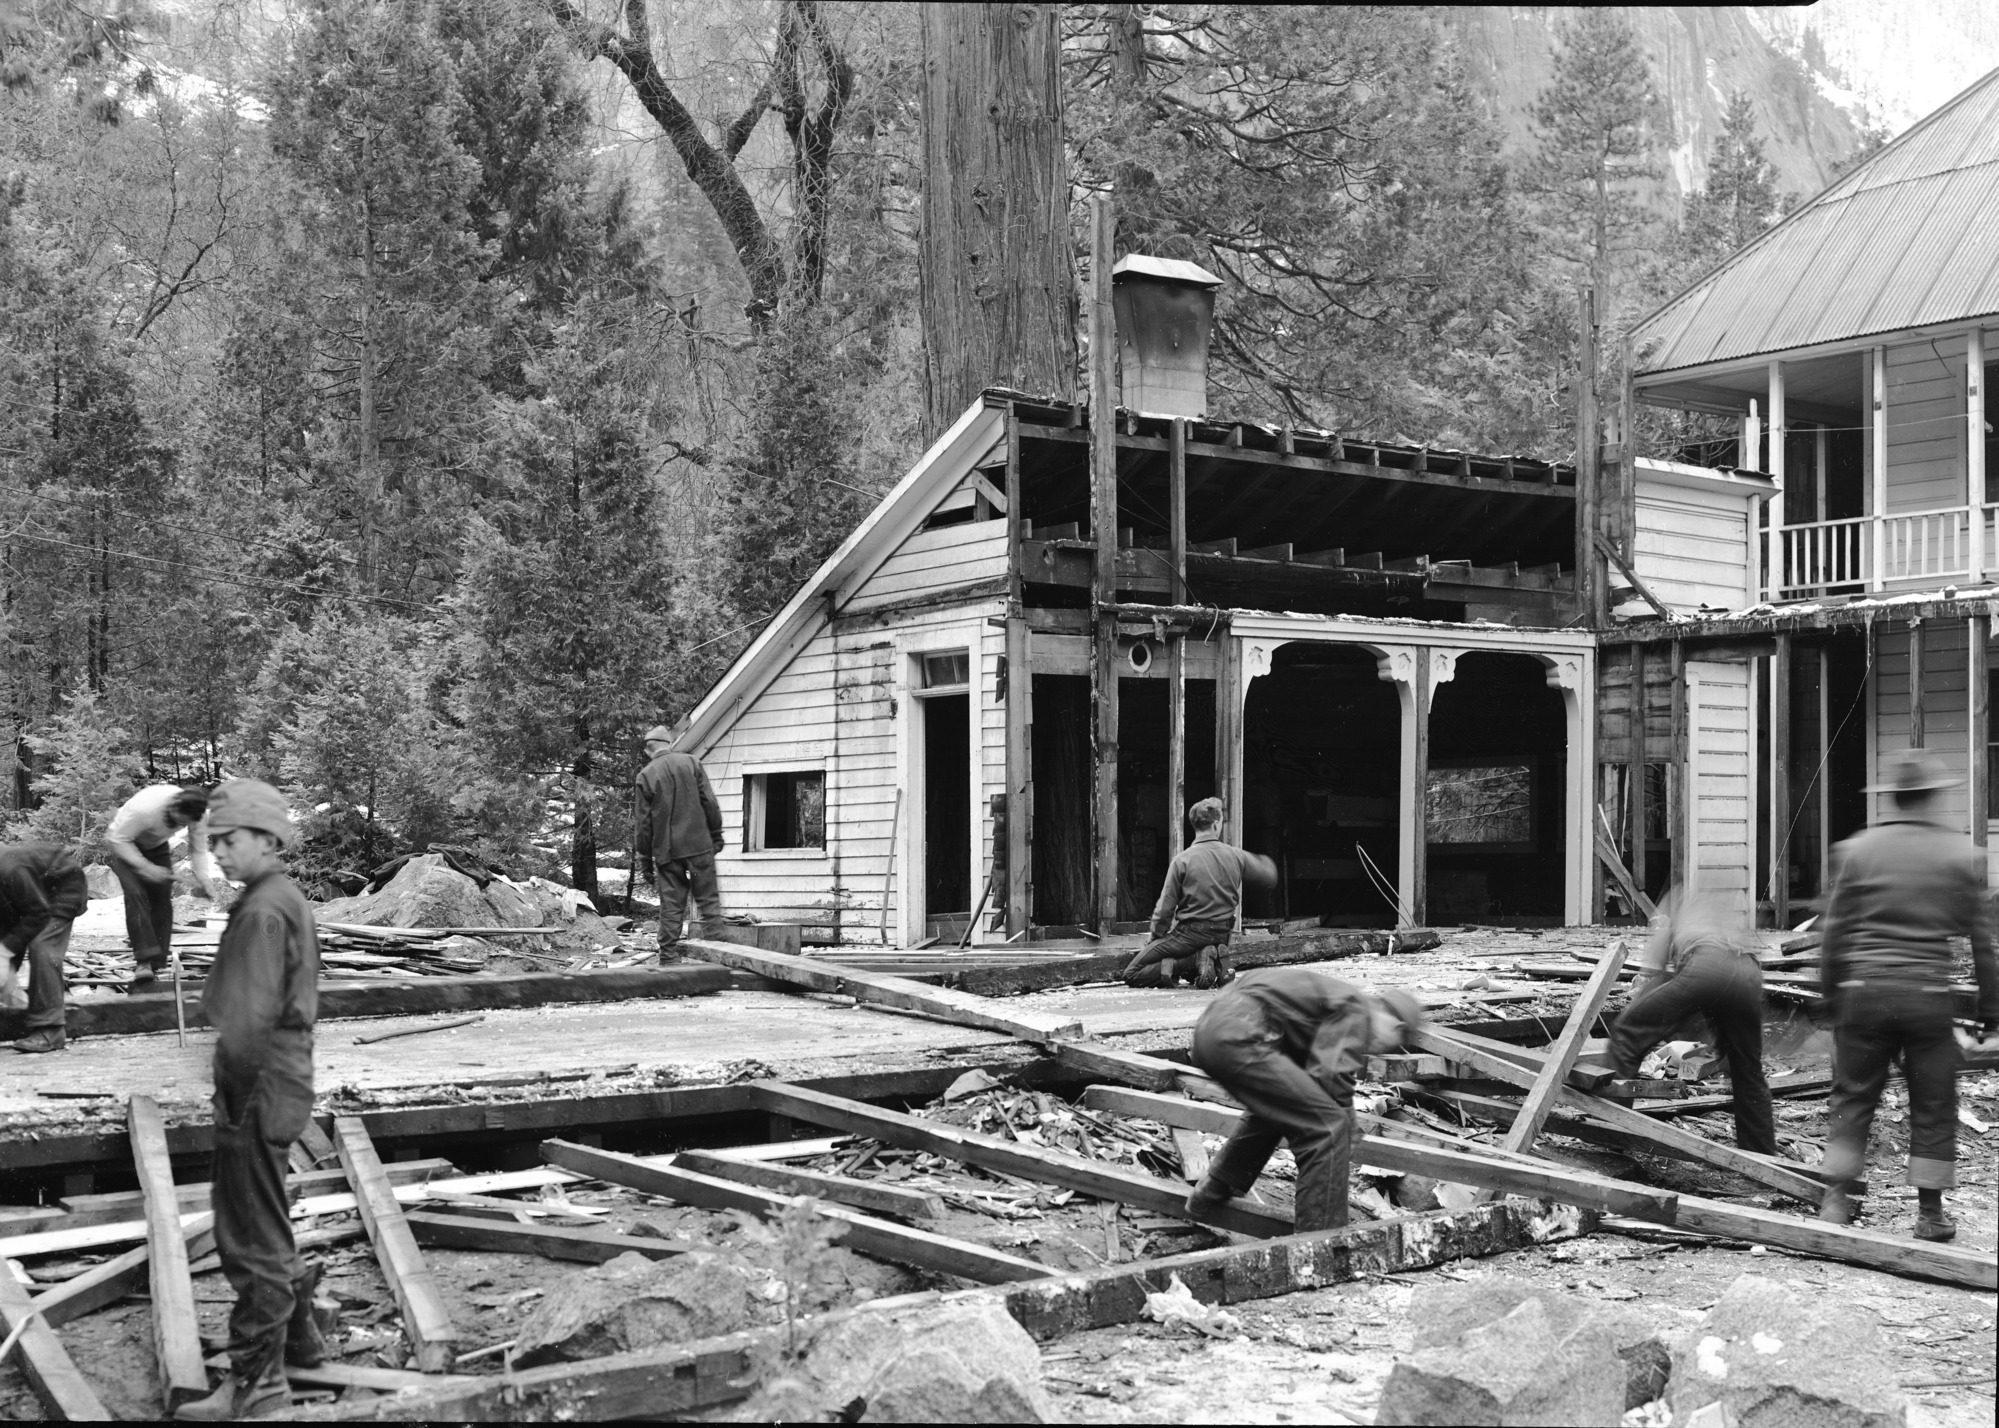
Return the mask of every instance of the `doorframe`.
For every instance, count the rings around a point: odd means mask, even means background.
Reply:
[[[973,910],[989,875],[983,855],[983,808],[982,711],[990,699],[991,674],[984,657],[983,620],[960,620],[930,628],[899,633],[897,691],[910,717],[898,720],[896,769],[900,770],[906,815],[897,834],[896,860],[901,872],[891,893],[896,902],[894,922],[905,948],[927,935],[927,852],[925,826],[927,782],[925,774],[926,719],[918,716],[925,699],[962,693],[968,699],[967,758],[970,891]],[[923,689],[921,667],[922,656],[964,651],[968,659],[967,684],[934,691]]]

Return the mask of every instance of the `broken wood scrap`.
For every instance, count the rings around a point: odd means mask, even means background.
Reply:
[[[1624,963],[1625,945],[1620,939],[1598,963],[1588,984],[1572,1007],[1565,1028],[1548,1050],[1546,1059],[1532,1081],[1522,1107],[1503,1139],[1503,1149],[1526,1154],[1554,1105]]]
[[[144,1203],[155,1355],[164,1399],[169,1411],[210,1392],[200,1350],[199,1333],[180,1207],[175,1191],[163,1117],[156,1102],[147,1096],[133,1095],[128,1102],[128,1127],[133,1158]]]
[[[399,1029],[357,1037],[353,1043],[358,1045],[369,1044],[403,1037],[459,1028],[485,1021],[484,1014],[479,1014],[416,1027]]]
[[[335,1144],[378,1263],[399,1308],[414,1360],[425,1372],[441,1372],[451,1364],[457,1350],[457,1336],[445,1306],[408,1225],[395,1189],[388,1179],[361,1119],[343,1116],[335,1118]]]
[[[1185,1187],[1176,1182],[1060,1153],[1017,1144],[788,1083],[756,1081],[749,1086],[763,1109],[834,1127],[992,1171],[1021,1176],[1035,1184],[1057,1186],[1186,1220]],[[1240,1233],[1269,1237],[1289,1231],[1289,1216],[1232,1203],[1211,1219],[1213,1223]]]
[[[70,1357],[54,1327],[46,1321],[31,1302],[26,1289],[4,1266],[0,1266],[0,1316],[15,1347],[24,1376],[46,1412],[57,1421],[108,1422],[112,1417]]]
[[[668,1259],[700,1248],[689,1241],[623,1234],[604,1227],[584,1228],[523,1223],[435,1211],[411,1211],[404,1216],[417,1243],[425,1247],[523,1254],[587,1263],[603,1263],[620,1255],[634,1251],[653,1259]]]
[[[686,954],[725,968],[734,968],[812,991],[841,993],[854,996],[858,1002],[910,1011],[956,1024],[993,1030],[1034,1041],[1081,1034],[1082,1026],[1077,1020],[1040,1013],[1002,1014],[978,997],[944,988],[931,987],[890,976],[850,971],[806,958],[702,939],[689,939],[678,944]]]
[[[845,1226],[842,1242],[854,1249],[879,1258],[988,1283],[1049,1277],[1055,1272],[1044,1265],[981,1246],[882,1221],[842,1206],[821,1204],[818,1213]],[[766,1216],[779,1214],[791,1201],[785,1196],[671,1166],[648,1164],[635,1158],[555,1140],[543,1142],[543,1154],[550,1162],[568,1170],[703,1208],[742,1210]]]
[[[933,1194],[803,1169],[783,1167],[738,1160],[732,1154],[684,1150],[673,1157],[676,1166],[715,1178],[734,1181],[789,1196],[809,1195],[874,1213],[906,1218],[933,1219],[944,1215],[943,1200]]]
[[[1175,1274],[1201,1302],[1227,1304],[1271,1298],[1329,1284],[1399,1273],[1576,1237],[1593,1229],[1596,1217],[1569,1207],[1540,1208],[1509,1200],[1456,1213],[1437,1212],[1130,1263],[1054,1278],[981,1288],[947,1297],[947,1304],[996,1300],[1036,1338],[1045,1342],[1073,1333],[1140,1321],[1148,1295]],[[784,1330],[771,1328],[497,1375],[318,1410],[312,1416],[323,1421],[570,1421],[585,1402],[593,1418],[684,1417],[741,1400]],[[900,1296],[801,1320],[797,1328],[815,1334],[857,1316],[880,1314],[930,1301],[931,1296]]]
[[[34,1305],[53,1328],[114,1303],[149,1283],[151,1249],[145,1244],[94,1267],[35,1296]],[[213,1251],[213,1214],[201,1214],[183,1224],[184,1255],[189,1262],[203,1258]]]

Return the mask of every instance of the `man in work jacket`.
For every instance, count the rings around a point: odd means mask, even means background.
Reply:
[[[1918,1191],[1917,1239],[1948,1241],[1956,1229],[1943,1210],[1943,1192],[1955,1184],[1958,1046],[1953,1029],[1950,937],[1965,936],[1970,942],[1977,984],[1981,1040],[1999,1029],[1999,965],[1994,962],[1985,854],[1935,818],[1936,791],[1953,785],[1936,762],[1917,748],[1883,761],[1882,782],[1866,791],[1892,794],[1894,807],[1886,819],[1842,844],[1821,946],[1821,989],[1834,1026],[1835,1046],[1830,1135],[1823,1164],[1831,1186],[1821,1205],[1821,1219],[1847,1224],[1853,1213],[1847,1184],[1862,1177],[1869,1133],[1892,1061],[1901,1060],[1909,1094],[1908,1180]]]
[[[12,1044],[23,1054],[61,1051],[66,1043],[64,984],[64,964],[73,920],[85,910],[89,896],[82,864],[71,850],[52,844],[29,843],[0,848],[0,942],[9,958],[0,973],[0,988],[11,994],[24,960],[30,971],[27,1035]]]
[[[1229,976],[1221,955],[1233,934],[1245,879],[1264,887],[1275,883],[1278,874],[1273,860],[1221,842],[1222,802],[1210,797],[1194,804],[1187,815],[1196,832],[1193,843],[1173,859],[1151,921],[1152,940],[1125,965],[1122,976],[1132,987],[1172,987],[1183,976],[1204,990],[1226,981]]]
[[[153,982],[168,960],[172,933],[174,876],[168,842],[180,829],[188,829],[189,864],[202,889],[215,896],[216,883],[208,851],[207,829],[201,821],[207,809],[206,792],[163,783],[145,787],[129,798],[113,817],[105,834],[109,861],[124,894],[127,933],[136,959],[134,988],[142,988]]]
[[[302,1269],[292,1233],[286,1184],[288,1147],[304,1130],[313,1106],[313,1028],[316,1017],[319,953],[312,907],[282,867],[282,851],[293,835],[290,813],[281,795],[266,782],[233,778],[218,786],[209,802],[208,821],[223,871],[245,885],[233,907],[202,997],[202,1011],[215,1029],[212,1191],[215,1242],[223,1273],[238,1296],[229,1321],[229,1374],[213,1394],[180,1407],[177,1419],[220,1421],[289,1410],[290,1401],[283,1363],[317,1364],[326,1352],[310,1310],[316,1272]]]
[[[1762,1063],[1763,975],[1743,921],[1716,896],[1676,889],[1667,896],[1666,915],[1652,933],[1641,963],[1633,998],[1612,1026],[1609,1039],[1612,1064],[1621,1076],[1636,1077],[1646,1056],[1693,1013],[1703,1013],[1730,1068],[1737,1144],[1744,1150],[1767,1155],[1777,1154],[1771,1095]]]
[[[681,939],[690,893],[695,907],[694,936],[723,916],[714,856],[724,844],[722,815],[703,765],[694,755],[670,751],[672,735],[665,726],[656,726],[645,735],[646,764],[636,781],[634,866],[652,871],[660,900],[659,939],[662,959],[671,955],[669,949]]]
[[[1401,988],[1373,992],[1302,966],[1250,970],[1215,997],[1196,1024],[1191,1049],[1193,1063],[1212,1076],[1246,1109],[1241,1121],[1186,1202],[1187,1212],[1198,1220],[1251,1189],[1280,1140],[1288,1141],[1297,1163],[1295,1229],[1299,1232],[1341,1227],[1347,1223],[1353,1127],[1353,1086],[1369,1055],[1396,1050],[1424,1020],[1420,1002]]]

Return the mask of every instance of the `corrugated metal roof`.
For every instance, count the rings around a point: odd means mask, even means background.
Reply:
[[[1634,327],[1641,376],[1999,312],[1999,70],[1993,71]]]

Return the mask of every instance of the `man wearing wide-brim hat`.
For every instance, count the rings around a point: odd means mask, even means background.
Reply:
[[[1891,806],[1881,822],[1841,845],[1821,948],[1821,986],[1836,1034],[1830,1132],[1824,1165],[1830,1181],[1820,1218],[1846,1224],[1853,1214],[1847,1187],[1863,1175],[1870,1128],[1892,1063],[1901,1060],[1909,1091],[1908,1179],[1918,1192],[1917,1239],[1948,1241],[1956,1232],[1943,1207],[1943,1192],[1955,1185],[1958,1046],[1953,1032],[1950,937],[1970,939],[1978,987],[1981,1037],[1999,1027],[1999,964],[1994,960],[1985,854],[1940,821],[1937,794],[1956,785],[1933,757],[1919,748],[1884,757],[1879,782],[1865,791],[1888,795]]]
[[[691,898],[694,906],[694,936],[721,920],[723,913],[716,870],[716,854],[724,844],[722,815],[703,765],[694,755],[672,750],[673,733],[665,726],[655,726],[644,735],[645,765],[638,778],[635,793],[635,866],[654,877],[660,901],[660,959],[673,958]]]

